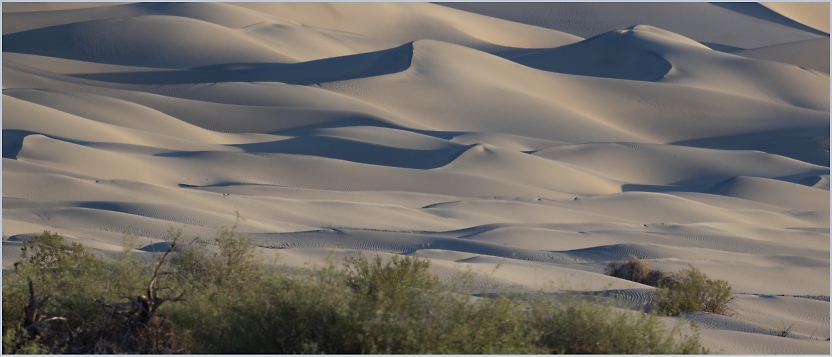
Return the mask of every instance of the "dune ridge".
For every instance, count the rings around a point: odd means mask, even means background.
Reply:
[[[137,254],[145,258],[168,243],[162,240],[170,227],[182,228],[186,238],[212,237],[218,226],[233,226],[238,211],[245,219],[237,228],[254,239],[261,253],[291,267],[359,254],[407,254],[431,259],[433,272],[443,281],[470,267],[478,285],[492,292],[515,284],[525,289],[605,290],[633,304],[646,303],[655,288],[603,275],[605,264],[634,255],[667,272],[693,264],[713,278],[729,280],[737,294],[737,318],[693,313],[707,347],[729,353],[829,353],[829,115],[828,19],[817,15],[813,4],[701,3],[360,3],[12,3],[3,5],[3,269],[20,259],[21,242],[48,229],[112,258],[120,252],[124,227],[139,235]],[[772,336],[768,332],[795,322],[792,339]]]

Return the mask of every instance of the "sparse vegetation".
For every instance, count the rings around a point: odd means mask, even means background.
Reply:
[[[772,331],[772,335],[782,337],[788,337],[791,333],[791,329],[793,328],[794,324],[793,322],[790,326],[786,327],[784,322],[781,321],[782,325],[782,329],[781,327],[778,331]],[[814,333],[811,335],[814,336]]]
[[[289,273],[263,265],[250,239],[230,229],[219,229],[214,245],[200,238],[183,245],[181,231],[169,231],[170,248],[149,264],[131,255],[135,238],[127,237],[124,252],[112,263],[86,252],[80,244],[65,245],[60,235],[47,232],[26,242],[24,258],[3,280],[3,353],[419,353],[479,354],[556,353],[705,353],[696,335],[682,336],[678,329],[666,331],[658,315],[615,309],[610,301],[571,295],[518,294],[504,293],[491,297],[476,297],[472,276],[460,276],[453,284],[443,284],[429,272],[429,261],[416,258],[396,256],[386,260],[378,256],[369,259],[362,255],[344,260],[342,268],[335,264]]]
[[[648,285],[657,287],[655,305],[661,313],[669,315],[678,315],[685,312],[702,311],[729,316],[733,316],[734,312],[731,308],[734,300],[730,286],[726,280],[713,280],[696,268],[691,265],[674,274],[667,274],[658,270],[651,269],[646,261],[640,260],[635,255],[630,255],[629,260],[624,263],[610,262],[606,268],[604,273],[615,277],[629,280]]]

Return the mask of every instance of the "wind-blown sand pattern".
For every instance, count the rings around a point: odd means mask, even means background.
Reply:
[[[183,228],[186,236],[212,237],[217,227],[233,225],[236,209],[246,220],[238,229],[254,238],[263,253],[293,267],[324,261],[329,254],[404,254],[431,258],[433,271],[445,280],[470,267],[482,286],[497,289],[517,284],[531,289],[548,288],[550,282],[587,290],[609,290],[634,303],[645,303],[654,288],[603,275],[605,264],[634,254],[659,269],[671,272],[692,264],[713,278],[729,280],[738,299],[737,317],[692,313],[707,347],[729,353],[830,353],[829,120],[829,4],[587,3],[480,4],[380,3],[151,3],[137,4],[7,3],[3,4],[2,217],[4,269],[19,258],[22,241],[47,229],[114,257],[121,251],[124,226],[138,234],[143,255],[164,248],[163,237],[170,227]],[[790,339],[770,333],[793,324]]]

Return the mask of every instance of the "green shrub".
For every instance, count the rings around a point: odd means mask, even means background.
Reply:
[[[197,237],[188,244],[183,246],[171,260],[172,268],[181,276],[203,285],[214,285],[235,291],[239,291],[262,273],[265,268],[261,258],[255,252],[256,247],[248,237],[236,231],[237,223],[232,228],[220,227],[214,240],[217,247],[216,251],[209,250],[207,241]]]
[[[689,264],[688,268],[683,269],[676,273],[672,274],[672,282],[666,286],[662,286],[658,289],[656,302],[660,312],[670,315],[678,315],[685,312],[700,311],[708,312],[731,316],[734,312],[729,308],[733,304],[734,298],[731,293],[731,288],[727,281],[710,279],[698,269]]]
[[[708,352],[699,344],[698,335],[682,336],[679,325],[670,331],[665,331],[663,322],[654,314],[646,314],[635,311],[624,311],[614,312],[613,300],[590,297],[580,297],[573,295],[566,295],[558,298],[538,299],[532,303],[532,323],[542,334],[540,342],[549,353],[564,354],[696,354]]]
[[[369,305],[364,320],[365,342],[361,349],[366,353],[400,354],[501,354],[542,353],[542,349],[534,343],[539,335],[529,324],[525,315],[526,303],[518,296],[503,294],[488,298],[473,298],[472,294],[476,293],[473,276],[469,274],[458,277],[454,285],[436,284],[436,277],[426,273],[429,261],[423,261],[424,272],[416,275],[410,280],[415,286],[399,286],[396,279],[385,282],[403,293],[387,294],[384,298],[368,299],[375,302]],[[409,271],[407,264],[397,264],[390,262],[388,269],[395,270],[391,274]],[[356,296],[359,302],[368,300],[360,289]]]
[[[646,261],[639,260],[636,256],[630,255],[629,260],[624,263],[610,262],[605,269],[605,274],[652,286],[658,287],[655,301],[659,311],[664,314],[671,315],[678,315],[685,312],[702,311],[732,316],[733,312],[730,307],[734,299],[731,293],[731,288],[727,281],[710,279],[698,269],[692,266],[670,275],[658,270],[651,269]]]
[[[189,345],[186,337],[174,333],[175,328],[169,324],[164,325],[152,316],[145,320],[135,318],[144,312],[138,303],[151,300],[157,306],[161,304],[156,293],[159,282],[168,279],[158,275],[162,260],[156,269],[131,255],[132,248],[126,248],[118,260],[109,264],[101,258],[88,253],[81,244],[64,245],[61,235],[45,232],[40,236],[34,237],[24,244],[23,257],[12,272],[3,278],[3,301],[6,305],[3,316],[3,351],[31,353],[149,353],[187,351],[178,347]],[[130,239],[126,236],[125,247],[133,247]],[[151,311],[155,311],[155,306],[150,306]]]
[[[411,289],[431,289],[438,283],[438,279],[435,275],[431,275],[428,271],[430,265],[429,261],[407,256],[401,258],[395,254],[386,264],[382,264],[382,258],[377,255],[371,262],[360,253],[357,257],[345,258],[344,267],[347,278],[347,284],[354,292],[364,295],[369,299],[386,299],[391,302],[402,301],[408,295],[412,293]]]
[[[477,292],[472,275],[463,275],[452,284],[443,284],[429,271],[430,261],[404,256],[394,256],[389,259],[357,257],[345,259],[342,267],[332,262],[326,266],[289,273],[264,266],[251,240],[235,231],[235,227],[218,230],[215,246],[200,238],[180,248],[181,230],[170,230],[171,249],[149,263],[132,255],[135,237],[125,236],[125,250],[116,261],[106,262],[86,252],[81,245],[64,246],[59,235],[47,233],[27,243],[25,259],[3,279],[3,347],[4,352],[69,353],[214,353],[263,354],[309,353],[462,354],[573,353],[697,353],[703,351],[695,336],[680,336],[678,328],[667,332],[657,317],[632,311],[614,312],[610,301],[502,292],[490,297],[474,297]],[[26,299],[40,301],[44,318],[40,336],[22,339],[18,326]],[[28,291],[27,278],[31,276],[36,297]]]
[[[18,325],[23,323],[21,306],[29,305],[30,299],[29,279],[31,279],[33,288],[37,293],[38,300],[46,299],[42,305],[37,307],[39,315],[64,319],[70,328],[77,328],[100,314],[100,308],[91,297],[101,295],[109,271],[104,260],[86,251],[82,245],[77,243],[66,245],[60,235],[45,231],[39,236],[34,236],[23,244],[21,261],[16,263],[12,272],[3,277],[3,308],[2,326],[4,336],[18,330]],[[60,341],[49,341],[40,347],[53,352],[60,352],[64,340]],[[14,347],[4,343],[4,351],[14,348],[26,349],[25,344],[18,340],[18,346]]]

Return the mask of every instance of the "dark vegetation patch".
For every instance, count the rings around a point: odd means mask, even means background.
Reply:
[[[578,294],[504,293],[476,298],[472,275],[461,275],[451,284],[440,283],[429,271],[429,261],[407,256],[396,256],[391,259],[357,257],[319,267],[289,273],[264,265],[250,239],[230,229],[220,229],[214,241],[196,239],[186,245],[181,242],[181,231],[169,231],[170,248],[149,264],[133,256],[136,238],[126,235],[125,249],[116,261],[107,261],[85,250],[81,244],[65,245],[60,235],[47,232],[24,243],[23,258],[3,279],[3,353],[232,353],[243,354],[332,353],[485,354],[556,353],[673,354],[706,352],[699,343],[697,334],[681,334],[681,324],[667,331],[658,315],[616,308],[612,300]]]

